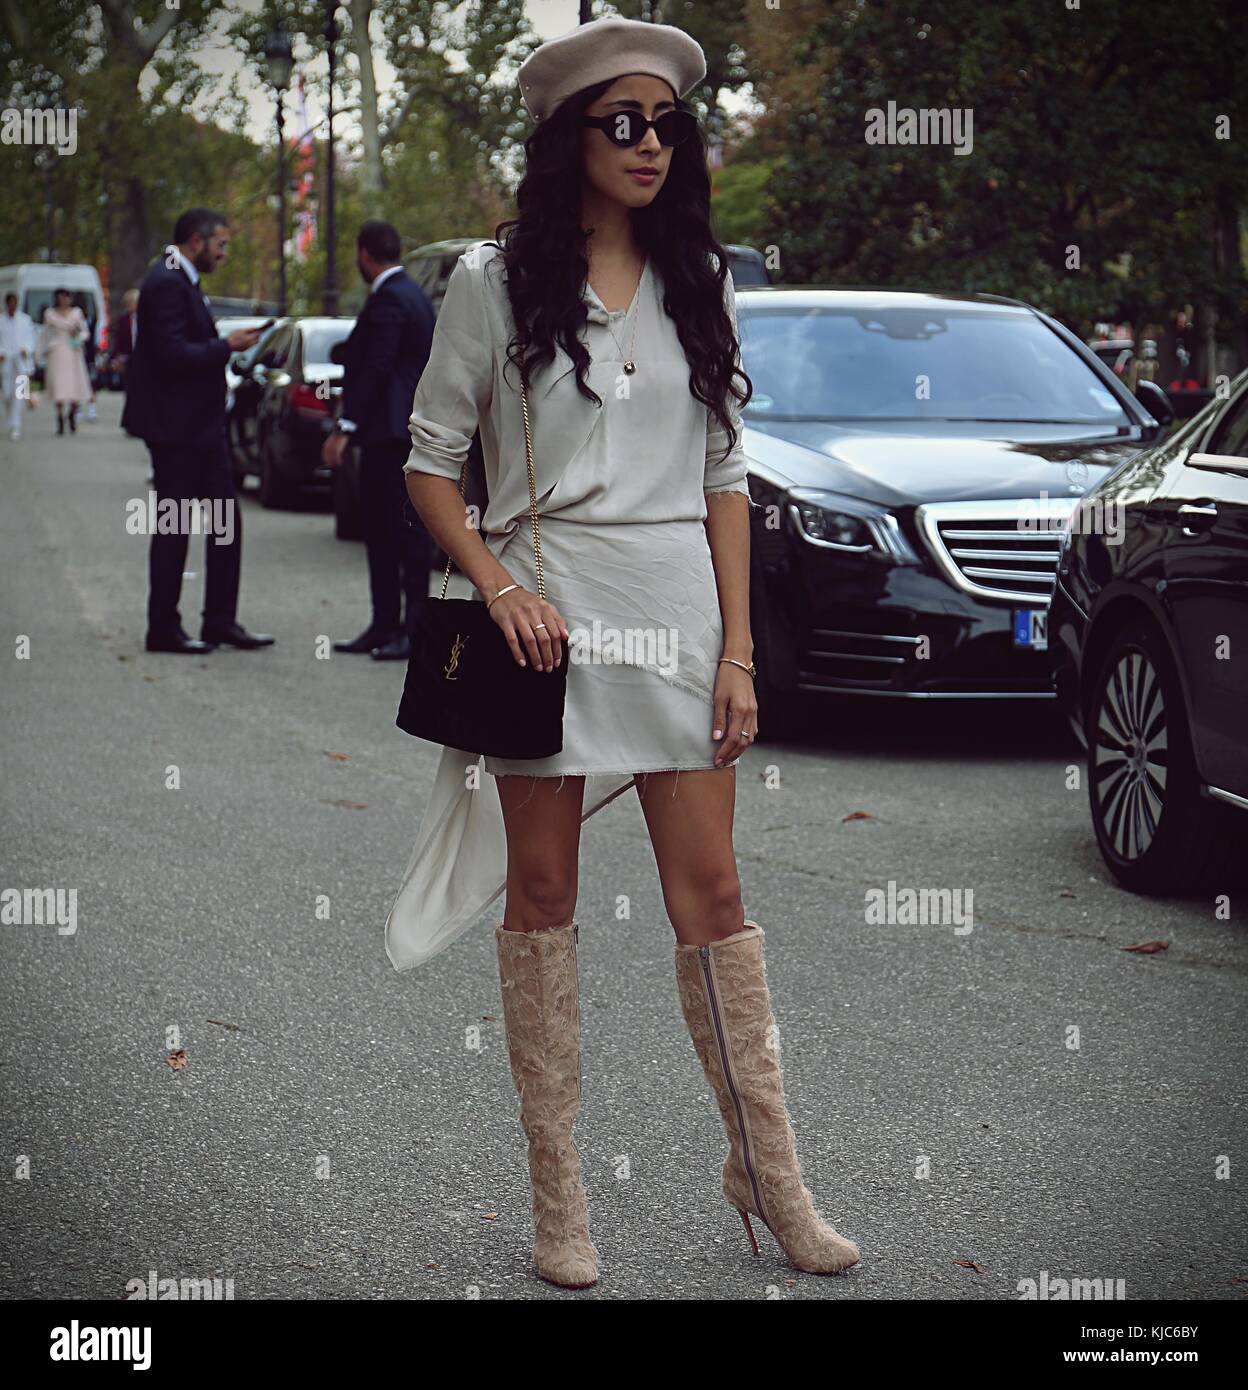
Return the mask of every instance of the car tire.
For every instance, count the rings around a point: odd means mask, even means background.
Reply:
[[[242,493],[245,488],[248,471],[245,457],[238,439],[236,425],[230,424],[228,434],[228,442],[231,470],[237,492]]]
[[[784,690],[774,685],[770,679],[765,649],[756,656],[755,663],[758,673],[755,683],[758,706],[759,741],[777,743],[807,735],[814,729],[817,706],[816,697],[806,692]]]
[[[339,466],[334,472],[333,491],[336,538],[342,540],[363,540],[363,523],[360,506],[358,450],[349,445]]]
[[[755,691],[758,704],[758,737],[761,742],[778,743],[809,734],[814,727],[817,698],[806,692],[788,690],[774,684],[774,670],[769,644],[772,629],[765,608],[766,582],[757,558],[757,547],[751,547],[751,626],[754,637],[754,662],[758,673],[755,679]]]
[[[1201,888],[1229,866],[1232,838],[1224,809],[1203,794],[1177,669],[1165,638],[1152,623],[1136,622],[1114,637],[1101,660],[1085,703],[1086,767],[1092,822],[1102,857],[1117,881],[1131,892],[1156,895],[1180,894]]]
[[[292,509],[297,500],[297,490],[277,469],[273,460],[273,450],[267,438],[262,435],[259,444],[259,500],[266,509]]]

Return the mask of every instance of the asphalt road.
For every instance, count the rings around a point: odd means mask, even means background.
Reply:
[[[353,637],[368,619],[363,547],[335,541],[325,507],[273,514],[246,498],[241,621],[279,638],[272,650],[188,659],[143,652],[147,539],[124,532],[126,500],[146,496],[147,454],[117,430],[118,397],[103,397],[100,421],[58,441],[49,411],[29,416],[21,445],[2,440],[3,886],[77,889],[77,929],[2,924],[0,1297],[122,1297],[131,1278],[232,1277],[235,1298],[1012,1299],[1027,1277],[1124,1279],[1127,1298],[1243,1298],[1245,1197],[1233,1166],[1245,1149],[1244,906],[1219,921],[1212,901],[1147,902],[1112,887],[1093,845],[1083,792],[1066,786],[1075,752],[1049,707],[834,709],[819,736],[798,744],[759,743],[739,765],[736,837],[747,913],[761,922],[803,1175],[824,1215],[862,1247],[861,1266],[837,1279],[798,1274],[762,1230],[758,1259],[719,1189],[723,1132],[678,1010],[670,932],[637,799],[623,796],[585,826],[579,906],[585,1082],[577,1131],[603,1272],[591,1292],[555,1291],[529,1272],[529,1193],[488,918],[428,966],[400,976],[385,957],[381,928],[415,835],[436,752],[394,728],[403,668],[358,657],[315,658],[317,636]],[[865,895],[888,885],[973,890],[973,929],[868,923]],[[197,635],[203,543],[192,541],[183,623]],[[630,895],[632,921],[614,920],[616,895]],[[1170,948],[1144,956],[1122,948],[1157,939]]]

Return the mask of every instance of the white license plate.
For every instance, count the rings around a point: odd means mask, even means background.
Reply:
[[[1013,611],[1013,645],[1017,648],[1023,648],[1040,651],[1048,649],[1047,631],[1048,609],[1018,609]]]

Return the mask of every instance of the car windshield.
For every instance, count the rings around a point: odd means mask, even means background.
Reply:
[[[304,361],[308,364],[326,365],[331,362],[330,348],[349,337],[354,321],[347,320],[340,324],[328,325],[305,329]]]
[[[1040,320],[1028,312],[973,312],[946,308],[790,309],[738,305],[743,364],[754,385],[754,397],[744,411],[746,420],[983,421],[1131,425],[1121,404],[1089,366]]]

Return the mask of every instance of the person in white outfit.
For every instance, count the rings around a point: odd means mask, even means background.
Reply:
[[[9,293],[6,298],[4,315],[0,318],[0,389],[3,395],[10,440],[20,440],[23,409],[29,394],[29,378],[34,364],[35,332],[30,316],[19,309],[17,294]]]
[[[513,217],[453,266],[409,419],[408,500],[449,558],[441,593],[458,567],[454,598],[480,602],[514,661],[550,676],[568,652],[560,750],[547,757],[502,757],[475,750],[474,730],[445,747],[412,858],[387,922],[386,949],[397,970],[427,961],[505,891],[505,911],[495,930],[505,1035],[529,1155],[536,1274],[560,1287],[589,1288],[599,1277],[573,1124],[581,1093],[577,900],[581,824],[615,796],[635,787],[659,872],[681,1009],[730,1141],[721,1184],[758,1252],[750,1217],[763,1222],[796,1269],[834,1275],[859,1262],[859,1248],[821,1219],[801,1174],[785,1103],[759,923],[746,918],[732,837],[737,761],[758,733],[749,602],[750,495],[741,413],[753,390],[742,369],[728,253],[712,234],[706,137],[685,95],[703,84],[708,66],[697,42],[674,26],[606,17],[539,46],[518,71],[522,98],[534,121]],[[479,523],[465,501],[468,455],[479,426],[489,501]],[[641,944],[621,946],[618,988],[644,1010],[659,1008],[626,956]],[[423,659],[449,681],[460,648],[432,651],[421,632]],[[602,909],[625,883],[597,879],[594,906]],[[661,659],[646,637],[671,639]],[[678,1095],[676,1076],[652,1083]]]

